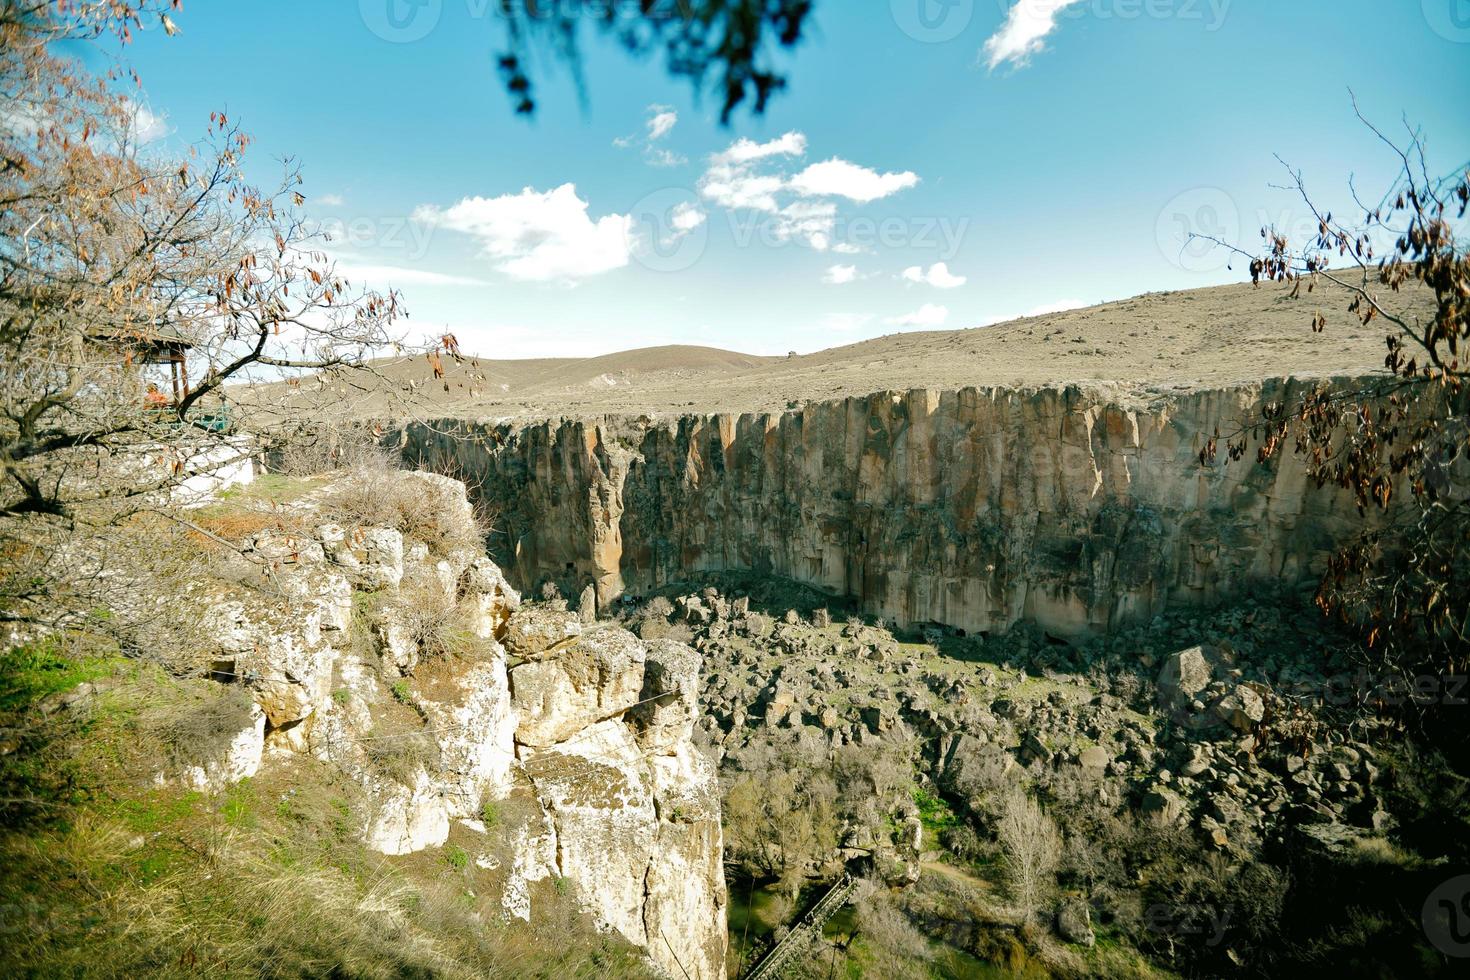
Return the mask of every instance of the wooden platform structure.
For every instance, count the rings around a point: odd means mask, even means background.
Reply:
[[[176,329],[160,324],[144,333],[133,333],[123,330],[107,330],[90,333],[87,338],[92,343],[121,351],[137,365],[168,364],[174,405],[189,395],[190,387],[187,366],[187,353],[195,344]]]

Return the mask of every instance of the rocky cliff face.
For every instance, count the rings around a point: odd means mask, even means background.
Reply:
[[[645,643],[626,631],[558,606],[526,606],[491,561],[468,547],[443,547],[443,541],[472,540],[472,517],[462,484],[429,473],[405,473],[386,478],[438,532],[434,549],[410,527],[344,526],[319,511],[331,488],[292,508],[292,532],[264,531],[245,542],[245,553],[270,562],[270,588],[222,587],[211,605],[217,676],[237,678],[253,698],[250,726],[222,748],[220,759],[163,777],[214,790],[297,755],[310,755],[348,777],[361,802],[353,811],[362,840],[385,855],[401,855],[444,845],[457,824],[485,842],[471,855],[480,869],[499,872],[502,915],[533,919],[539,888],[570,889],[598,924],[645,948],[652,964],[670,977],[723,978],[727,936],[718,779],[713,764],[694,747],[700,657],[681,643]]]
[[[969,631],[997,631],[1025,619],[1061,635],[1091,634],[1177,606],[1225,598],[1253,581],[1304,582],[1351,525],[1348,500],[1310,492],[1300,463],[1289,455],[1270,463],[1200,464],[1197,454],[1213,436],[1230,437],[1265,404],[1292,396],[1295,381],[1146,394],[1116,388],[911,390],[807,405],[778,414],[694,415],[668,420],[613,418],[518,425],[447,421],[396,433],[407,459],[434,467],[453,461],[501,510],[497,557],[522,588],[550,579],[569,589],[591,580],[601,603],[717,569],[769,571],[857,599],[864,610],[906,625],[937,623]]]

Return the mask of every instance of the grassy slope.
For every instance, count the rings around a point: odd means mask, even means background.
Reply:
[[[215,796],[153,785],[151,774],[186,757],[202,728],[197,722],[239,696],[227,686],[203,680],[176,680],[120,657],[84,636],[0,653],[0,902],[6,939],[0,946],[0,976],[404,976],[613,977],[645,974],[630,947],[596,935],[549,882],[534,927],[506,923],[479,885],[480,872],[455,845],[403,858],[384,858],[356,844],[356,793],[350,783],[314,759],[277,760],[263,775]],[[67,708],[59,700],[84,694]]]

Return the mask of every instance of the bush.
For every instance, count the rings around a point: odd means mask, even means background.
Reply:
[[[448,554],[457,550],[484,551],[486,533],[471,511],[466,511],[458,495],[447,488],[430,484],[423,478],[415,479],[392,467],[386,459],[366,462],[348,472],[323,502],[323,509],[345,525],[397,528],[407,537],[423,542],[436,554]]]
[[[468,610],[461,607],[455,594],[447,590],[432,571],[415,569],[403,579],[391,609],[393,619],[423,656],[470,657],[480,646],[482,641],[471,630],[468,619]]]

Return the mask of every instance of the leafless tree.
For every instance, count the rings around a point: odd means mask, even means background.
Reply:
[[[66,44],[111,36],[125,43],[150,18],[172,35],[174,2],[0,0],[0,273],[0,555],[0,620],[26,620],[62,612],[57,598],[69,580],[103,581],[107,572],[77,558],[91,530],[120,527],[146,511],[181,520],[172,492],[188,479],[210,474],[321,426],[321,400],[309,412],[269,411],[260,387],[267,382],[291,384],[310,371],[315,385],[351,384],[353,374],[371,371],[373,358],[403,346],[393,327],[404,312],[398,296],[355,287],[338,274],[302,210],[301,175],[294,162],[285,159],[279,184],[263,189],[247,182],[242,164],[251,138],[223,113],[212,113],[208,130],[186,155],[153,150],[139,138],[139,107],[123,82],[137,78],[120,62],[100,77],[66,54]],[[162,358],[175,363],[175,379],[149,385],[149,362]],[[244,420],[250,439],[231,435]],[[457,357],[452,336],[442,350]]]
[[[1363,324],[1382,323],[1386,341],[1385,376],[1364,388],[1324,384],[1296,404],[1273,404],[1222,447],[1232,460],[1243,458],[1253,444],[1262,463],[1289,449],[1301,456],[1318,488],[1333,486],[1351,492],[1361,514],[1381,512],[1379,519],[1365,521],[1361,534],[1332,558],[1317,599],[1322,609],[1364,629],[1366,643],[1390,665],[1407,670],[1462,671],[1470,661],[1470,393],[1465,345],[1470,326],[1470,263],[1466,250],[1465,219],[1470,202],[1470,170],[1463,168],[1444,178],[1430,174],[1421,133],[1408,127],[1398,142],[1358,114],[1398,163],[1398,174],[1381,198],[1364,201],[1353,187],[1354,211],[1347,219],[1318,207],[1300,172],[1290,171],[1291,184],[1317,222],[1316,234],[1297,242],[1275,227],[1262,228],[1263,249],[1249,253],[1233,243],[1209,239],[1248,259],[1254,283],[1277,283],[1299,300],[1323,280],[1344,288],[1350,297],[1346,312]],[[1428,317],[1402,315],[1385,302],[1386,295],[1413,288],[1427,289],[1435,301]],[[1311,329],[1319,334],[1330,330],[1331,318],[1319,308],[1311,313]],[[1222,448],[1216,438],[1200,454],[1207,465]]]
[[[1056,825],[1035,800],[1020,787],[1013,787],[1003,801],[1001,816],[996,828],[1005,856],[1006,875],[1013,899],[1028,920],[1034,919],[1043,908],[1056,884],[1056,870],[1061,851],[1061,839]]]

